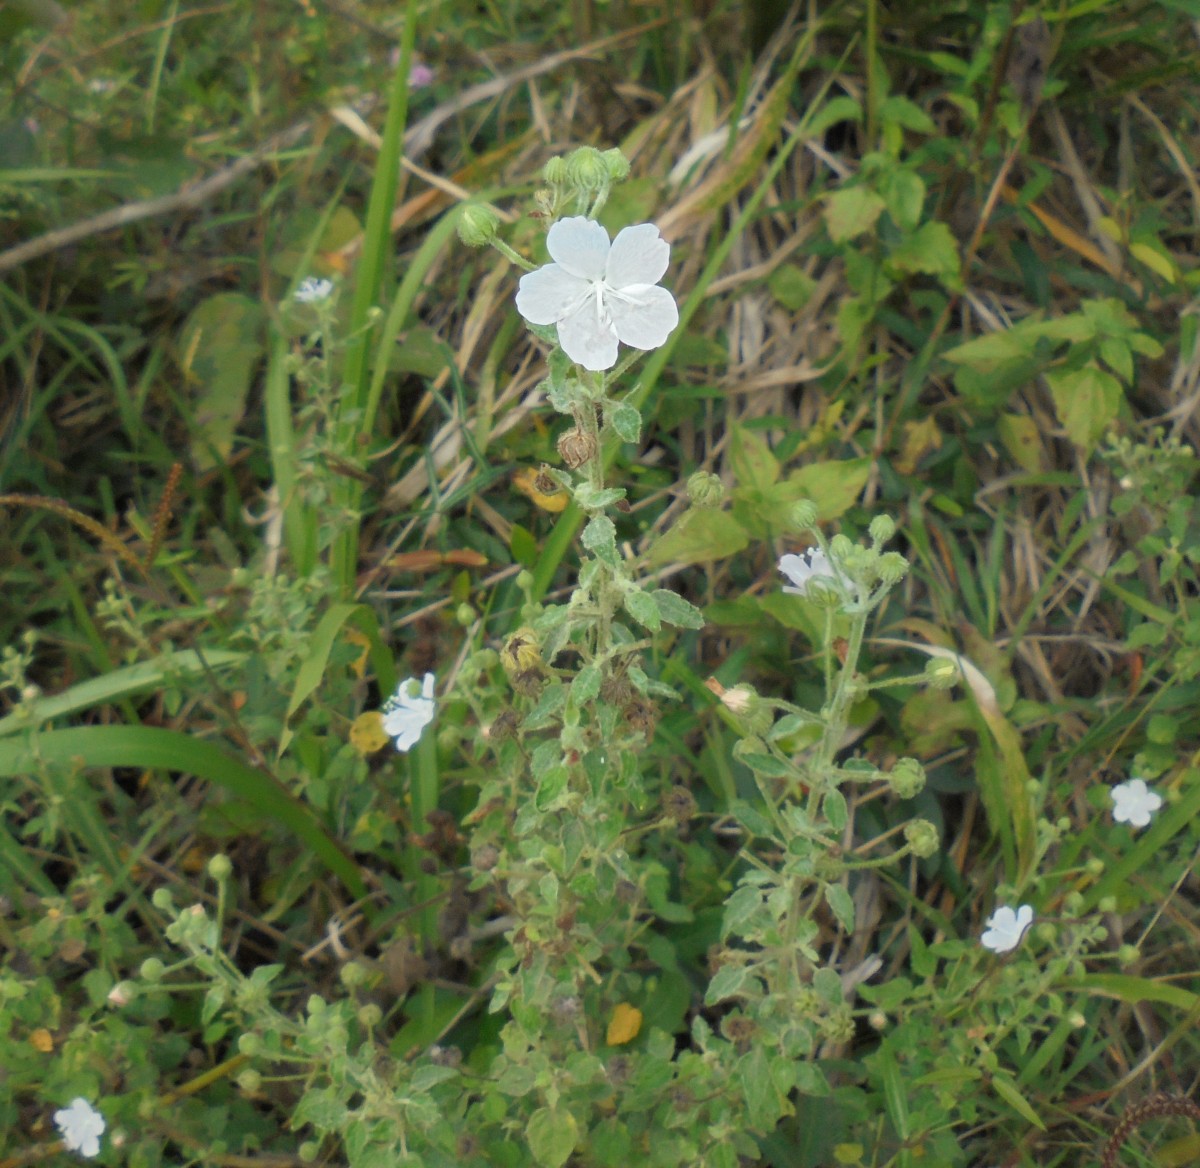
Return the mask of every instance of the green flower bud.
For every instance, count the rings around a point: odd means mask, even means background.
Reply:
[[[1097,903],[1097,910],[1103,914],[1110,914],[1117,911],[1117,899],[1113,896],[1106,896],[1099,899]]]
[[[222,883],[229,878],[232,872],[232,864],[228,856],[218,853],[211,858],[207,866],[208,875],[218,883]]]
[[[686,487],[689,500],[695,507],[709,509],[720,507],[725,500],[725,488],[719,476],[705,471],[697,471],[688,478]]]
[[[262,1085],[262,1074],[254,1068],[246,1068],[239,1073],[236,1080],[240,1089],[247,1093],[253,1094],[259,1091]]]
[[[172,896],[170,890],[166,888],[161,887],[156,889],[152,895],[152,903],[154,907],[163,912],[174,912],[174,905]]]
[[[567,181],[568,175],[566,162],[562,156],[554,156],[545,163],[542,173],[543,179],[547,184],[554,186],[562,185]]]
[[[899,582],[907,575],[909,568],[908,562],[901,554],[894,552],[887,552],[880,556],[877,565],[877,570],[880,580],[889,585],[893,585]]]
[[[830,540],[830,556],[839,564],[858,558],[855,553],[860,550],[848,537],[842,534],[837,534]]]
[[[889,784],[896,795],[901,798],[913,798],[924,788],[926,781],[926,773],[923,767],[917,760],[905,757],[896,761],[888,777]]]
[[[595,191],[606,187],[610,182],[608,166],[600,152],[592,147],[583,146],[578,148],[566,157],[566,169],[568,180],[573,186],[585,191]]]
[[[364,1004],[357,1012],[357,1019],[364,1028],[369,1030],[377,1027],[382,1019],[382,1011],[379,1005],[373,1002]]]
[[[368,978],[367,970],[359,963],[351,961],[343,965],[339,972],[340,979],[347,988],[355,988],[365,984]]]
[[[933,657],[927,661],[924,671],[925,680],[930,687],[936,690],[948,690],[960,681],[961,674],[960,667],[956,662],[950,659],[938,657]]]
[[[476,618],[476,613],[472,606],[466,603],[462,603],[457,606],[455,612],[455,619],[460,626],[465,628],[470,626]]]
[[[1105,862],[1101,857],[1093,856],[1088,858],[1084,866],[1088,875],[1095,879],[1100,877],[1103,873],[1105,869]]]
[[[623,181],[630,174],[630,163],[619,148],[613,148],[601,153],[601,157],[605,163],[610,181],[615,182]]]
[[[895,523],[888,515],[879,515],[873,519],[868,529],[869,536],[876,545],[884,543],[891,539],[895,532]]]
[[[913,854],[919,858],[927,858],[937,853],[940,844],[937,828],[930,822],[923,819],[916,819],[906,825],[904,829],[904,837]]]
[[[1063,910],[1066,915],[1071,916],[1077,916],[1082,913],[1084,906],[1084,898],[1080,892],[1076,891],[1071,891],[1064,897],[1063,904]]]
[[[1120,946],[1117,952],[1117,959],[1122,968],[1126,968],[1137,962],[1141,956],[1139,948],[1131,943]]]
[[[140,976],[145,980],[151,982],[159,982],[165,973],[165,965],[160,959],[152,957],[143,961],[139,970]]]
[[[818,516],[818,510],[815,504],[811,500],[803,499],[794,503],[791,508],[789,518],[790,523],[796,530],[803,531],[810,530],[815,527]]]
[[[1047,944],[1052,943],[1057,935],[1057,926],[1052,922],[1042,921],[1035,926],[1033,932],[1038,939]]]
[[[490,244],[496,237],[500,219],[494,210],[484,204],[467,204],[462,208],[457,225],[458,234],[463,243],[472,247],[482,247]]]
[[[530,592],[534,586],[535,580],[533,574],[527,569],[522,569],[517,575],[515,579],[516,586],[521,592],[526,594]]]
[[[261,1036],[256,1033],[248,1032],[240,1036],[237,1044],[239,1053],[251,1059],[261,1053],[263,1046]]]

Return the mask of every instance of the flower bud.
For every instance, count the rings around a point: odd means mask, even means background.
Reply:
[[[627,178],[630,172],[630,163],[619,148],[612,148],[601,153],[601,157],[605,164],[610,182],[618,182]]]
[[[567,181],[567,165],[563,157],[555,155],[545,163],[542,173],[543,180],[551,186],[561,185]]]
[[[1066,894],[1063,900],[1063,912],[1069,916],[1078,916],[1083,912],[1084,906],[1084,896],[1079,892],[1074,890]]]
[[[960,679],[960,668],[955,661],[935,656],[927,661],[924,671],[924,677],[931,688],[938,690],[947,690],[953,687]]]
[[[242,1091],[252,1094],[258,1092],[262,1085],[262,1074],[254,1068],[245,1068],[237,1077],[237,1084]]]
[[[938,850],[940,841],[936,827],[929,821],[922,819],[915,819],[904,827],[904,837],[913,854],[919,858],[927,858],[935,854]]]
[[[924,788],[926,781],[926,773],[922,765],[915,759],[904,757],[895,763],[888,777],[889,784],[896,795],[901,798],[913,798]]]
[[[901,554],[894,552],[882,553],[878,560],[877,567],[878,576],[885,584],[893,585],[899,582],[907,575],[909,568],[908,562]]]
[[[1115,897],[1111,896],[1100,897],[1097,903],[1097,910],[1103,914],[1110,914],[1116,912],[1117,908],[1117,901]]]
[[[165,975],[165,965],[159,958],[151,957],[143,961],[139,970],[140,976],[145,980],[151,982],[158,982]]]
[[[600,190],[609,184],[609,169],[601,153],[593,147],[584,146],[578,148],[567,156],[566,163],[567,176],[572,185],[584,191]]]
[[[373,1029],[378,1026],[382,1018],[382,1011],[379,1005],[373,1002],[369,1002],[360,1007],[356,1015],[359,1023],[366,1029]]]
[[[1134,964],[1139,960],[1141,955],[1138,947],[1132,944],[1126,944],[1119,947],[1117,954],[1117,959],[1122,968],[1126,968]]]
[[[501,664],[510,678],[537,669],[542,663],[540,644],[534,631],[526,626],[519,629],[508,638],[500,653]]]
[[[1092,856],[1087,859],[1084,866],[1088,875],[1094,879],[1099,878],[1103,873],[1105,869],[1105,862],[1100,856]]]
[[[720,507],[725,499],[725,488],[719,476],[705,471],[696,471],[687,480],[686,489],[689,500],[695,507],[709,509]]]
[[[874,518],[870,524],[868,531],[871,540],[877,545],[884,543],[891,539],[895,532],[895,524],[891,517],[886,515],[879,515]]]
[[[348,988],[354,988],[364,985],[368,978],[367,970],[360,964],[350,960],[342,966],[339,972],[341,982]]]
[[[250,1032],[241,1035],[238,1040],[237,1045],[239,1053],[249,1058],[257,1056],[262,1050],[263,1046],[261,1036],[256,1033]]]
[[[792,526],[796,529],[801,531],[814,529],[818,516],[818,510],[815,503],[810,500],[802,499],[793,504],[790,511],[789,519]]]
[[[460,626],[465,628],[470,626],[476,618],[476,613],[472,606],[464,602],[457,606],[455,612],[455,619]]]
[[[174,912],[174,905],[172,896],[170,890],[163,887],[155,889],[151,899],[154,907],[163,912]]]
[[[211,858],[207,866],[207,870],[210,877],[219,883],[223,882],[228,879],[232,872],[232,864],[228,856],[218,853]]]
[[[468,204],[463,207],[458,220],[457,227],[458,234],[463,243],[472,247],[481,247],[490,244],[497,234],[499,223],[499,217],[493,209],[483,204]]]

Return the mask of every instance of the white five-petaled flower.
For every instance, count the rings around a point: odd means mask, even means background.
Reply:
[[[396,747],[400,752],[407,752],[419,739],[425,727],[433,721],[435,711],[434,688],[435,679],[433,673],[426,673],[419,693],[415,692],[417,683],[415,678],[410,678],[400,683],[394,695],[388,700],[383,709],[383,728],[386,734],[394,738]]]
[[[836,585],[842,579],[821,548],[813,547],[799,555],[793,554],[783,555],[778,562],[778,570],[788,578],[792,585],[783,587],[783,592],[803,596],[807,595],[810,583],[815,580],[824,580]]]
[[[76,1097],[68,1107],[54,1112],[53,1119],[62,1136],[66,1150],[79,1152],[84,1157],[93,1157],[99,1154],[99,1139],[106,1127],[104,1117],[82,1097]]]
[[[652,223],[623,228],[611,243],[606,230],[598,223],[585,217],[570,217],[552,224],[547,236],[547,247],[553,262],[521,277],[516,298],[517,311],[532,324],[557,326],[559,343],[568,357],[592,372],[611,369],[618,359],[618,341],[643,351],[661,347],[678,323],[678,310],[671,292],[657,286],[669,263],[670,247]]]
[[[293,294],[294,300],[300,303],[311,303],[323,301],[329,297],[333,290],[333,284],[331,280],[313,277],[307,277],[299,285]]]
[[[986,948],[996,953],[1006,953],[1016,948],[1025,932],[1033,921],[1034,915],[1032,907],[1028,905],[1022,905],[1016,910],[1006,905],[997,906],[993,914],[985,923],[985,930],[981,937],[981,944]]]
[[[1163,801],[1161,797],[1150,790],[1143,779],[1135,778],[1113,787],[1110,793],[1114,804],[1113,817],[1118,822],[1126,822],[1137,828],[1148,826],[1153,814],[1162,806]]]

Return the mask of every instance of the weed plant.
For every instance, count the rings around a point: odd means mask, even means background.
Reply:
[[[149,1168],[166,1163],[703,1168],[1183,1163],[1196,1154],[1200,612],[1195,284],[1196,14],[1184,0],[823,5],[469,3],[77,6],[32,1],[0,8],[0,494],[6,603],[0,610],[0,1166],[58,1154]]]

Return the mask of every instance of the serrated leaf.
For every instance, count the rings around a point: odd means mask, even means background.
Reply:
[[[898,167],[887,173],[880,182],[880,194],[884,198],[888,213],[897,226],[906,232],[913,232],[920,222],[926,194],[925,183],[916,172],[905,167]]]
[[[583,545],[599,559],[613,568],[619,568],[621,562],[616,543],[616,529],[613,521],[606,516],[598,515],[592,518],[585,527],[581,538]]]
[[[609,414],[609,420],[613,429],[623,442],[634,443],[640,442],[642,420],[639,411],[632,405],[624,402],[617,405]]]
[[[910,238],[892,250],[888,256],[889,266],[902,272],[937,276],[948,289],[956,290],[961,286],[960,261],[957,242],[946,224],[939,222],[926,222],[917,229]]]
[[[620,501],[625,498],[627,492],[621,488],[610,488],[598,489],[587,483],[577,483],[574,490],[576,504],[585,511],[599,511]]]
[[[657,632],[661,627],[661,619],[658,607],[653,598],[648,594],[639,588],[634,587],[625,593],[623,600],[624,607],[634,619],[652,632]]]
[[[739,965],[727,965],[720,968],[712,979],[705,995],[705,1005],[712,1005],[737,995],[745,984],[750,974],[750,969]]]
[[[779,476],[779,464],[769,446],[761,436],[743,426],[734,426],[730,442],[730,460],[737,486],[764,490],[777,481]]]
[[[571,703],[577,708],[581,708],[591,702],[599,693],[602,680],[600,668],[592,662],[581,668],[572,681],[570,687],[569,695]]]
[[[828,196],[823,213],[830,238],[836,243],[845,242],[873,229],[886,204],[880,195],[866,187],[860,185],[840,189]]]
[[[662,621],[677,627],[691,629],[702,629],[705,624],[703,613],[696,607],[677,594],[667,589],[656,589],[651,595]]]
[[[1080,369],[1045,373],[1046,381],[1050,388],[1059,420],[1075,445],[1090,453],[1118,414],[1123,398],[1120,383],[1110,374],[1093,365],[1088,365]]]

